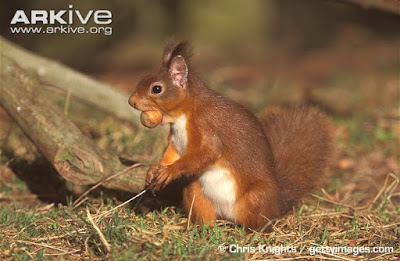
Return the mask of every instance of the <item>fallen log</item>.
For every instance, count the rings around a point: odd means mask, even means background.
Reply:
[[[1,85],[0,94],[0,103],[46,158],[66,180],[82,185],[95,184],[116,173],[124,171],[124,173],[103,184],[105,187],[123,190],[136,193],[140,192],[144,186],[144,180],[145,168],[127,169],[120,161],[118,157],[100,149],[88,138],[65,116],[61,110],[41,95],[42,89],[41,84],[34,73],[26,71],[10,58],[10,52],[6,56],[2,47],[0,81]],[[64,74],[68,78],[67,73]]]
[[[0,37],[1,55],[10,58],[18,64],[25,71],[37,74],[40,82],[66,91],[70,91],[73,96],[83,101],[115,116],[123,120],[129,121],[140,127],[139,113],[131,108],[128,103],[129,95],[113,88],[109,85],[95,80],[58,62],[36,55]]]
[[[49,85],[55,88],[66,92],[70,92],[73,97],[87,104],[95,107],[118,118],[133,124],[141,131],[146,131],[146,135],[151,139],[157,141],[161,141],[166,140],[168,130],[164,128],[157,128],[150,131],[140,123],[140,113],[129,106],[128,102],[129,94],[120,91],[114,88],[110,85],[96,80],[88,76],[70,68],[58,62],[34,54],[7,40],[0,36],[0,47],[1,56],[8,57],[17,63],[21,68],[30,73],[36,74],[40,82],[45,85]]]

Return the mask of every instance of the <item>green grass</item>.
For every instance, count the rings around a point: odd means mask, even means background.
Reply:
[[[320,207],[307,203],[301,206],[295,216],[289,215],[275,223],[271,233],[250,233],[241,227],[221,221],[216,227],[188,224],[186,217],[179,207],[167,207],[151,211],[145,214],[125,206],[103,216],[106,211],[112,209],[117,202],[105,194],[98,198],[92,198],[77,209],[72,209],[72,204],[62,205],[49,205],[41,204],[27,207],[16,200],[0,208],[0,227],[3,232],[0,238],[0,255],[4,258],[10,258],[18,260],[46,260],[61,257],[71,260],[83,255],[96,260],[105,258],[119,260],[135,260],[170,259],[179,256],[180,259],[214,259],[217,255],[221,258],[233,258],[244,259],[247,253],[220,253],[216,248],[222,244],[227,247],[232,244],[257,247],[264,244],[268,246],[294,246],[299,249],[305,246],[310,247],[310,241],[322,246],[335,246],[339,243],[344,246],[356,240],[360,246],[382,245],[399,248],[394,237],[398,232],[399,217],[391,205],[387,207],[383,197],[379,205],[371,210],[363,209],[352,212],[351,208],[341,206],[339,210],[327,202],[321,202]],[[88,220],[86,209],[87,207],[102,232],[106,241],[111,245],[111,251],[107,252],[105,246],[96,230]],[[269,253],[264,253],[262,257],[274,257]],[[290,257],[294,255],[284,253],[281,257]],[[335,209],[336,214],[326,214]],[[362,241],[367,235],[369,242]],[[316,201],[308,197],[307,202]]]
[[[80,256],[82,252],[81,247],[87,245],[86,253],[94,258],[98,258],[106,256],[121,260],[150,258],[149,253],[153,253],[153,257],[162,257],[166,258],[179,255],[183,258],[195,257],[202,258],[207,256],[210,251],[214,251],[216,245],[229,242],[236,243],[236,237],[245,238],[245,231],[241,228],[226,224],[222,224],[213,228],[204,225],[196,226],[191,225],[187,230],[187,220],[181,213],[177,213],[175,208],[165,208],[160,211],[154,211],[144,215],[136,214],[128,208],[119,210],[106,217],[97,220],[97,224],[101,229],[106,240],[112,244],[111,252],[106,254],[105,249],[96,231],[87,219],[85,212],[85,206],[93,213],[104,210],[99,202],[95,203],[91,202],[75,211],[71,207],[65,206],[51,207],[46,211],[40,212],[36,209],[25,209],[19,212],[17,206],[6,206],[0,210],[0,226],[5,233],[1,238],[1,253],[8,253],[9,256],[22,261],[28,256],[40,256],[44,258],[48,255],[71,251],[77,251]],[[106,205],[107,210],[113,206]],[[44,244],[48,247],[39,247]],[[71,257],[76,256],[71,252]]]

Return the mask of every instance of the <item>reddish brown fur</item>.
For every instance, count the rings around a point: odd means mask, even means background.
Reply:
[[[217,219],[214,208],[210,200],[203,195],[200,183],[195,179],[186,186],[183,191],[183,204],[185,209],[190,216],[191,220],[196,223],[200,225],[202,221],[207,224],[214,225],[214,221]]]
[[[210,200],[204,195],[199,179],[202,172],[209,167],[216,164],[229,170],[232,175],[235,184],[236,200],[234,206],[237,222],[252,228],[260,228],[271,219],[276,218],[290,210],[303,195],[315,187],[317,179],[323,174],[332,150],[332,140],[329,123],[325,117],[313,108],[299,108],[292,110],[272,109],[263,116],[263,124],[245,108],[209,89],[193,72],[188,61],[191,54],[191,49],[187,42],[179,43],[169,42],[164,51],[160,69],[150,74],[139,82],[129,101],[131,105],[140,110],[159,110],[167,122],[172,122],[182,114],[186,115],[187,144],[185,153],[179,156],[171,140],[160,163],[149,169],[146,182],[156,190],[161,189],[173,179],[186,175],[191,181],[184,191],[184,206],[188,213],[193,202],[192,219],[212,223],[218,217]],[[187,65],[189,73],[186,81],[176,81],[176,77],[183,78],[182,64]],[[163,88],[163,92],[155,96],[150,91],[155,82]],[[182,56],[186,64],[180,59],[178,66],[175,58]],[[178,70],[178,75],[172,73]]]
[[[285,110],[278,107],[273,107],[266,110],[261,118],[263,123],[265,132],[271,146],[274,159],[274,164],[276,168],[276,178],[280,193],[280,205],[282,214],[292,209],[303,195],[317,187],[327,167],[333,151],[333,127],[327,117],[314,108],[304,106]]]

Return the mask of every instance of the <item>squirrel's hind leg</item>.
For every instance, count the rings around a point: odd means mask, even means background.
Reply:
[[[211,201],[204,195],[200,184],[197,179],[186,186],[183,191],[183,204],[186,212],[190,217],[191,221],[200,225],[202,221],[203,223],[208,225],[213,226],[216,219],[215,209]]]
[[[255,230],[263,228],[267,224],[273,219],[280,216],[280,212],[278,202],[277,189],[269,183],[265,183],[259,182],[258,184],[254,185],[251,189],[247,191],[242,195],[237,198],[239,198],[235,206],[236,213],[239,213],[238,216],[237,222],[246,227]]]

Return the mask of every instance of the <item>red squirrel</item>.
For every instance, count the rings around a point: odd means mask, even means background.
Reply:
[[[292,209],[303,195],[315,188],[326,169],[333,150],[332,124],[320,111],[310,107],[300,107],[289,109],[275,107],[266,110],[260,121],[246,108],[208,88],[204,82],[194,73],[190,60],[192,55],[191,45],[187,41],[177,42],[170,40],[165,46],[160,67],[140,80],[129,100],[129,104],[143,113],[156,112],[159,116],[151,127],[170,124],[170,133],[168,139],[168,145],[159,163],[149,168],[146,177],[146,184],[156,191],[162,189],[173,180],[185,175],[189,181],[183,190],[183,204],[186,211],[191,213],[192,221],[213,225],[215,220],[222,219],[229,220],[253,229],[261,228],[271,220],[279,217]]]

